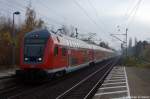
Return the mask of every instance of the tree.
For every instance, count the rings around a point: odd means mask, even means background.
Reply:
[[[145,61],[149,61],[150,63],[150,45],[148,45],[146,49],[145,47],[145,50],[143,52],[143,58]]]
[[[40,28],[38,29],[43,28],[41,29],[46,28],[45,23],[42,19],[39,19],[37,23],[37,24],[36,28]]]
[[[22,29],[24,33],[31,31],[35,29],[39,29],[47,27],[45,25],[45,22],[41,19],[37,19],[36,16],[36,12],[34,11],[35,10],[30,7],[27,7],[26,11],[26,15],[25,22],[24,21],[22,28],[24,29]]]
[[[21,27],[19,33],[19,37],[18,35],[19,39],[18,41],[21,41],[23,38],[25,34],[26,33],[32,31],[36,29],[41,29],[46,28],[45,22],[41,19],[37,19],[36,17],[36,13],[34,9],[30,8],[32,7],[31,6],[27,7],[26,12],[26,17],[24,22]],[[18,45],[21,45],[19,43],[21,42],[18,42]]]
[[[3,16],[1,16],[0,19],[0,65],[6,65],[11,64],[11,56],[12,48],[11,50],[12,46],[11,48],[12,42],[12,21],[9,17],[7,18]]]
[[[11,18],[3,16],[0,16],[0,64],[4,65],[8,65],[8,64],[10,65],[12,61],[11,62],[12,55],[11,57],[12,53],[12,29],[13,31],[12,27],[12,23],[13,23],[11,19]],[[15,52],[16,50],[16,55],[14,56],[18,56],[15,58],[17,59],[17,63],[19,63],[19,48],[21,44],[20,44],[25,34],[26,33],[31,31],[35,29],[39,29],[47,27],[45,26],[45,22],[41,19],[37,19],[36,17],[36,13],[33,8],[32,10],[31,7],[27,7],[26,11],[26,15],[25,19],[23,23],[22,23],[18,28],[16,24],[14,28],[16,34],[14,39],[15,41],[16,48]]]
[[[132,38],[129,38],[129,43],[128,47],[131,48],[132,46]]]
[[[136,46],[138,41],[136,37],[135,38],[135,46]]]
[[[70,37],[75,37],[76,36],[75,31],[76,28],[75,27],[71,25],[70,28],[70,34],[71,32]]]

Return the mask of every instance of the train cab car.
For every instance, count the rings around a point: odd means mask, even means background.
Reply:
[[[46,29],[42,29],[44,30],[39,30],[30,32],[26,34],[23,41],[22,42],[22,46],[20,50],[20,70],[16,70],[16,75],[18,75],[22,77],[28,77],[48,78],[54,75],[61,75],[67,72],[71,72],[78,69],[82,68],[90,64],[96,62],[104,60],[102,59],[110,58],[113,53],[113,51],[104,48],[89,44],[78,39],[73,38],[60,34],[55,34]]]
[[[50,38],[50,33],[46,30],[41,30],[39,31],[34,31],[26,34],[23,41],[22,42],[20,52],[20,70],[17,70],[16,73],[17,76],[21,76],[22,77],[27,76],[32,77],[34,75],[42,76],[44,77],[48,76],[46,71],[44,70],[48,68],[53,68],[48,66],[51,66],[50,62],[47,60],[51,60],[51,57],[47,57],[51,54],[51,47],[48,45],[52,45],[52,40]]]

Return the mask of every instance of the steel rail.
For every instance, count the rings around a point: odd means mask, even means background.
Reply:
[[[115,64],[116,64],[118,60],[117,61],[113,63],[113,64],[108,70],[107,72],[106,70],[106,72],[99,80],[93,87],[89,92],[84,98],[85,99],[87,99],[91,96],[89,95],[93,95],[91,94],[95,91],[93,90],[97,90],[96,89],[101,82],[102,80],[103,82],[103,80],[112,69]]]
[[[103,69],[109,64],[113,61],[111,61],[106,64],[104,66],[93,73],[89,74],[89,76],[88,76],[79,82],[69,89],[67,90],[63,93],[56,97],[56,99],[60,99],[70,93],[72,90],[80,85],[90,78],[92,77],[97,73]]]

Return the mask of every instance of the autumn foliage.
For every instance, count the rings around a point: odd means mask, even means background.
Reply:
[[[22,40],[25,34],[26,33],[31,31],[35,29],[44,28],[45,28],[44,21],[40,19],[37,19],[36,16],[36,12],[31,8],[27,7],[26,11],[25,20],[24,19],[23,23],[19,24],[19,26],[17,25],[15,25],[14,29],[15,33],[15,37],[14,41],[12,35],[13,31],[13,27],[12,29],[13,25],[12,20],[11,18],[7,18],[3,16],[0,16],[0,68],[11,67],[12,63],[12,50],[13,44],[15,44],[16,50],[16,62],[15,62],[17,66],[19,63],[19,52],[21,40]]]

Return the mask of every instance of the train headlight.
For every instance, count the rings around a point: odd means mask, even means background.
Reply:
[[[23,59],[26,61],[28,61],[28,58]]]
[[[42,61],[42,58],[38,58],[39,61]]]

